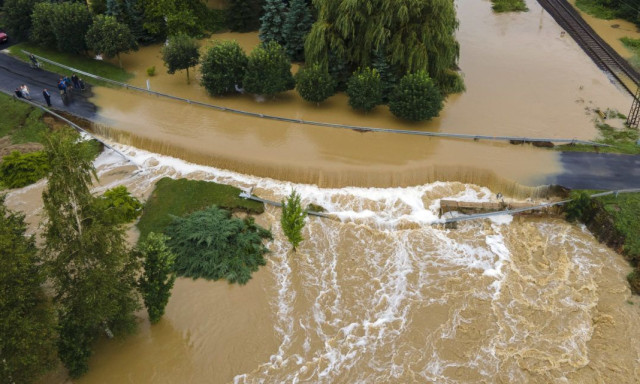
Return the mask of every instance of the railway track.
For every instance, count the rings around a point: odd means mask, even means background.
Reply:
[[[640,82],[640,74],[623,58],[602,39],[594,31],[582,18],[576,10],[565,0],[538,0],[542,6],[570,36],[574,39],[601,70],[608,74],[629,92],[634,97],[637,89]]]

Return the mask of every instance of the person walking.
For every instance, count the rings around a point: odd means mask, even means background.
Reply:
[[[79,79],[77,75],[74,72],[71,77],[71,80],[75,89],[80,89]]]
[[[51,107],[51,99],[50,101],[51,96],[47,89],[45,87],[42,92],[44,98],[46,102],[48,107]]]

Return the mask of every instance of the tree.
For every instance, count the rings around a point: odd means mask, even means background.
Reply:
[[[426,71],[420,71],[416,73],[405,75],[400,81],[398,85],[392,94],[389,103],[390,111],[397,117],[411,121],[417,121],[428,120],[439,115],[439,111],[443,108],[443,98],[440,92],[430,78]]]
[[[230,212],[213,206],[207,209],[196,212],[184,218],[176,216],[165,232],[171,237],[166,243],[176,255],[174,269],[178,276],[190,277],[195,279],[201,277],[211,280],[226,279],[231,283],[246,284],[251,277],[251,273],[257,271],[260,266],[266,265],[264,254],[269,251],[262,243],[263,239],[272,239],[271,232],[255,224],[252,217],[243,220],[232,217]]]
[[[13,39],[20,40],[26,39],[29,35],[32,24],[31,14],[32,15],[35,5],[42,0],[6,0],[2,9],[4,13],[3,21],[8,31]]]
[[[227,25],[231,31],[240,32],[249,32],[259,29],[261,24],[260,19],[262,15],[264,0],[230,0],[230,5],[227,11]]]
[[[260,95],[273,95],[277,93],[293,89],[296,84],[291,73],[291,65],[282,47],[274,41],[272,41],[255,48],[249,56],[248,61],[247,68],[243,83],[246,91],[252,93]]]
[[[151,232],[143,243],[139,247],[139,252],[143,259],[144,272],[138,282],[143,299],[152,324],[157,323],[163,315],[171,293],[176,277],[173,271],[173,265],[175,260],[175,256],[167,246],[165,242],[169,239],[164,235]]]
[[[97,199],[96,203],[104,205],[101,207],[108,216],[112,217],[112,222],[119,224],[129,223],[136,219],[142,212],[142,205],[139,200],[131,195],[125,186],[120,186],[104,191],[104,194]]]
[[[329,97],[335,94],[335,82],[329,74],[327,69],[318,64],[315,64],[311,66],[302,68],[295,76],[296,84],[296,88],[301,97],[305,100],[310,102],[319,103],[325,100]]]
[[[164,39],[167,35],[172,36],[181,34],[185,34],[189,36],[201,36],[203,33],[203,27],[206,23],[206,19],[208,12],[206,5],[200,0],[141,0],[143,10],[141,13],[144,17],[143,27],[146,31],[159,39]]]
[[[310,30],[313,23],[313,17],[306,0],[292,0],[290,4],[283,29],[283,37],[286,53],[292,61],[304,61],[304,42],[306,37]]]
[[[248,60],[246,55],[236,41],[216,41],[213,46],[209,48],[202,59],[200,71],[202,76],[201,83],[209,93],[214,96],[218,96],[235,92],[235,85],[241,87],[246,71]]]
[[[372,64],[372,68],[376,70],[379,74],[382,88],[382,101],[387,102],[396,85],[399,76],[397,76],[396,71],[389,63],[385,56],[385,52],[384,48],[380,48],[375,52],[374,57]]]
[[[168,69],[168,74],[173,74],[178,70],[186,69],[187,79],[187,83],[190,84],[189,73],[189,68],[197,65],[200,57],[199,49],[197,41],[185,35],[182,34],[170,37],[167,45],[163,47],[162,52],[163,60]]]
[[[274,41],[283,46],[285,45],[284,34],[284,25],[287,12],[285,3],[281,0],[265,0],[263,16],[261,18],[261,23],[259,35],[261,42],[268,42]]]
[[[300,195],[294,190],[293,190],[286,200],[282,200],[282,210],[281,223],[282,229],[292,246],[295,253],[297,246],[303,241],[302,230],[305,224],[305,220],[307,216],[307,212],[302,207]]]
[[[42,289],[46,277],[39,259],[33,236],[26,236],[26,227],[23,216],[7,209],[4,202],[4,196],[0,196],[0,315],[0,377],[0,383],[30,383],[56,365],[55,344],[56,337],[54,312]]]
[[[33,183],[45,177],[49,169],[46,155],[40,151],[28,153],[22,153],[15,151],[3,158],[0,164],[0,180],[5,187],[12,188],[20,188]]]
[[[30,35],[30,39],[34,42],[43,46],[54,47],[56,46],[56,37],[54,33],[52,33],[52,22],[51,15],[56,5],[54,3],[44,2],[40,2],[35,4],[31,18],[31,22],[32,26]]]
[[[382,84],[380,75],[377,70],[366,67],[355,72],[349,80],[347,88],[347,93],[349,97],[349,104],[354,109],[369,112],[382,102]]]
[[[318,12],[318,19],[314,24],[305,42],[305,55],[307,61],[327,64],[329,53],[332,52],[344,58],[351,68],[371,66],[374,53],[381,48],[385,50],[384,54],[390,65],[397,66],[400,73],[412,73],[425,69],[438,85],[443,81],[447,70],[455,68],[459,53],[459,45],[455,38],[455,32],[458,26],[454,2],[450,0],[420,0],[408,1],[386,0],[364,1],[338,0],[325,0],[315,2]]]
[[[110,58],[117,56],[119,65],[122,68],[120,53],[124,53],[139,49],[138,45],[128,26],[117,21],[115,17],[99,15],[94,18],[94,22],[89,29],[86,36],[86,40],[88,48],[97,53],[102,53],[105,57]]]
[[[584,191],[572,191],[570,195],[571,200],[565,205],[566,219],[571,222],[578,220],[587,223],[595,216],[596,210],[594,206],[594,201],[591,199],[590,194]]]
[[[86,372],[93,342],[103,332],[110,336],[130,331],[136,327],[134,313],[139,307],[135,291],[136,281],[135,277],[139,266],[133,254],[127,249],[124,231],[120,225],[114,223],[111,217],[104,212],[104,205],[96,202],[97,198],[92,195],[89,188],[96,174],[92,164],[93,152],[90,142],[78,142],[79,136],[69,129],[61,129],[46,138],[45,147],[51,168],[48,184],[43,194],[45,216],[43,253],[59,315],[60,333],[58,344],[58,356],[74,378]]]
[[[49,15],[51,30],[50,32],[55,36],[57,49],[62,52],[75,53],[86,51],[86,44],[85,37],[91,24],[91,13],[85,4],[77,2],[52,3],[51,12]]]

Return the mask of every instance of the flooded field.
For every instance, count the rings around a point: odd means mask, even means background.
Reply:
[[[441,180],[481,183],[487,173],[528,185],[535,185],[561,170],[556,155],[546,150],[529,148],[525,151],[502,144],[479,143],[385,134],[365,133],[277,122],[225,113],[128,91],[99,88],[94,100],[99,107],[103,122],[100,133],[117,141],[191,161],[260,176],[324,186],[406,186]],[[158,75],[149,79],[151,89],[209,103],[279,116],[354,125],[456,133],[590,139],[597,135],[589,108],[616,108],[625,112],[631,99],[612,84],[568,36],[561,36],[562,29],[532,0],[528,13],[494,15],[487,2],[473,0],[457,3],[461,24],[458,36],[461,46],[460,66],[467,86],[466,93],[450,96],[440,117],[426,123],[408,124],[392,117],[384,106],[369,114],[358,114],[349,109],[345,95],[336,95],[319,107],[303,101],[293,91],[260,103],[248,95],[219,98],[210,98],[196,80],[187,86],[185,73],[166,74],[159,56],[159,46],[148,47],[122,58],[125,67],[136,74],[133,84],[146,87],[146,68],[155,65]],[[258,43],[256,34],[226,33],[212,36],[213,39],[235,39],[248,51]],[[483,174],[473,178],[460,177],[464,174]]]
[[[302,194],[303,202],[323,205],[337,220],[310,218],[303,232],[305,239],[297,253],[292,253],[279,227],[280,211],[270,206],[257,222],[271,228],[276,238],[266,245],[272,251],[266,264],[245,287],[232,286],[223,281],[211,282],[178,279],[165,316],[159,324],[151,327],[141,311],[139,333],[123,340],[100,341],[91,360],[89,373],[74,384],[120,383],[395,382],[457,383],[492,382],[515,383],[609,382],[636,383],[640,378],[636,362],[640,355],[640,301],[631,295],[624,277],[630,270],[625,259],[598,243],[587,231],[560,218],[500,217],[492,221],[464,223],[456,231],[433,226],[441,197],[485,202],[496,198],[492,190],[462,183],[434,183],[405,188],[359,188],[323,189],[309,185],[295,185],[191,164],[125,146],[117,146],[145,170],[137,171],[114,155],[104,154],[96,162],[103,182],[98,191],[124,183],[136,196],[147,196],[155,180],[164,176],[210,180],[253,189],[259,196],[279,201],[294,187]],[[42,184],[9,195],[8,206],[26,211],[30,223],[36,222]]]

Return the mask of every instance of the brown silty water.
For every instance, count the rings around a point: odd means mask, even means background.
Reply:
[[[504,383],[605,382],[636,383],[640,378],[636,362],[640,355],[640,301],[631,295],[624,278],[630,269],[622,257],[596,242],[588,232],[559,218],[501,217],[493,221],[464,223],[455,231],[427,224],[436,218],[440,198],[482,201],[494,200],[494,194],[485,188],[457,183],[436,183],[406,188],[358,188],[324,189],[309,185],[296,185],[183,163],[129,147],[117,146],[145,169],[137,172],[115,156],[102,155],[97,162],[102,181],[96,193],[123,183],[139,198],[149,194],[155,180],[165,176],[209,180],[254,189],[254,194],[278,201],[296,186],[305,203],[322,204],[336,219],[309,218],[303,232],[305,240],[296,254],[291,251],[279,228],[280,211],[271,207],[257,219],[260,224],[271,228],[275,238],[269,244],[268,262],[245,287],[233,286],[225,282],[178,279],[162,322],[151,327],[142,311],[138,333],[126,339],[100,340],[90,361],[90,372],[74,383],[172,383],[277,382]],[[24,190],[9,193],[8,206],[26,211],[30,222],[35,223],[43,183]],[[48,383],[65,381],[48,378]]]
[[[260,176],[327,186],[406,186],[441,180],[472,182],[497,188],[506,179],[528,185],[544,184],[546,177],[561,172],[556,154],[547,150],[515,148],[505,144],[479,143],[387,134],[367,133],[278,122],[236,115],[127,91],[99,88],[95,100],[104,121],[98,132],[117,141],[191,161]],[[461,46],[460,64],[468,90],[463,94],[450,96],[440,117],[426,123],[408,124],[393,117],[384,106],[371,113],[362,114],[351,111],[344,94],[336,95],[320,106],[302,101],[294,91],[260,103],[248,94],[216,99],[209,97],[195,79],[187,86],[185,73],[167,75],[159,55],[159,46],[146,47],[135,53],[123,56],[124,67],[136,74],[131,83],[146,88],[146,68],[155,65],[158,75],[148,79],[153,90],[214,104],[278,116],[353,125],[455,133],[591,139],[597,136],[588,108],[616,108],[624,112],[631,100],[606,78],[571,39],[561,36],[561,28],[535,3],[530,4],[530,13],[495,15],[483,1],[458,2],[460,25],[458,36]],[[258,43],[257,34],[224,33],[213,35],[211,39],[235,39],[248,51]],[[502,181],[487,184],[488,179]],[[202,41],[203,50],[210,42]]]

